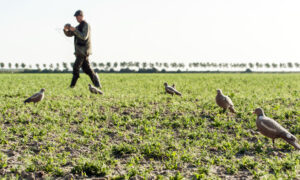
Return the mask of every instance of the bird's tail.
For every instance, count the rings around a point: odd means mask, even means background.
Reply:
[[[176,95],[182,96],[182,94],[180,92],[176,91],[174,91]]]
[[[286,141],[293,146],[294,146],[295,149],[300,150],[300,145],[295,141]]]
[[[290,145],[293,145],[296,149],[300,150],[300,146],[295,140],[295,142]]]
[[[282,136],[283,139],[290,144],[296,148],[294,149],[300,150],[300,146],[297,142],[297,138],[291,134],[286,134]]]
[[[98,93],[101,95],[104,93],[100,90],[98,90]]]
[[[236,112],[233,106],[230,106],[229,108],[230,112],[235,113],[236,113]]]

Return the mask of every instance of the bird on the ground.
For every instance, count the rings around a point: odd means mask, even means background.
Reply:
[[[37,93],[36,93],[24,101],[25,105],[27,103],[33,102],[36,103],[43,100],[44,99],[44,95],[45,89],[43,88]]]
[[[234,105],[232,101],[229,97],[224,95],[220,89],[217,90],[216,102],[219,107],[223,108],[223,112],[224,112],[228,109],[231,111],[229,112],[235,113]]]
[[[167,86],[169,85],[165,82],[164,84],[166,93],[168,93],[172,95],[173,96],[175,94],[179,96],[182,96],[182,94],[175,89],[175,85],[173,83],[173,87],[171,86]]]
[[[98,94],[103,94],[103,92],[90,84],[88,85],[89,87],[89,89],[91,93]]]
[[[264,112],[262,108],[258,108],[254,110],[253,114],[255,114],[257,115],[256,126],[260,133],[272,139],[273,147],[275,150],[275,139],[280,138],[281,138],[293,146],[297,149],[300,150],[300,146],[297,142],[297,138],[286,129],[279,124],[279,123],[272,119],[266,116],[265,116]]]

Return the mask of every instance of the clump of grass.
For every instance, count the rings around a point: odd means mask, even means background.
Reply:
[[[0,152],[0,169],[7,167],[7,156]]]
[[[125,143],[122,143],[118,145],[114,145],[112,148],[112,152],[115,157],[121,157],[125,155],[129,155],[133,153],[137,152],[137,150],[135,146]]]
[[[142,154],[147,158],[163,159],[165,157],[165,153],[163,152],[165,152],[162,146],[159,142],[155,142],[157,143],[147,143],[142,146],[141,151],[142,149]]]
[[[82,164],[79,164],[73,167],[71,171],[72,173],[77,174],[89,176],[101,176],[99,177],[105,176],[108,172],[109,168],[104,164],[100,162],[94,161],[92,162],[86,162]]]

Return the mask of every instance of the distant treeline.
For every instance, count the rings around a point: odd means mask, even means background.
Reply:
[[[181,72],[210,72],[243,71],[248,72],[264,70],[273,71],[300,71],[300,63],[295,62],[279,63],[221,63],[203,62],[181,63],[172,62],[170,63],[165,62],[163,63],[157,62],[153,63],[143,62],[112,62],[102,63],[91,62],[91,66],[93,67],[96,72],[103,73],[118,73],[116,72],[125,73],[152,73]],[[42,64],[28,65],[24,63],[9,63],[0,62],[1,72],[12,72],[35,73],[64,73],[71,72],[73,67],[74,63],[69,63],[65,62],[52,64]]]

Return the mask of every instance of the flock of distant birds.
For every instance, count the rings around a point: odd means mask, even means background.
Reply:
[[[295,147],[295,149],[300,150],[300,145],[296,142],[298,141],[296,137],[274,120],[266,116],[262,108],[258,108],[254,110],[253,114],[257,115],[256,125],[259,132],[267,137],[268,137],[272,139],[273,147],[275,150],[275,139],[280,138],[284,140],[288,143]],[[236,113],[233,102],[232,101],[229,96],[224,95],[220,89],[217,89],[216,103],[219,107],[223,108],[223,114],[228,109],[231,113]],[[24,101],[25,104],[31,102],[36,103],[43,100],[44,99],[44,95],[45,89],[43,88],[37,93],[30,97]],[[170,86],[165,82],[164,84],[165,88],[165,92],[172,95],[172,96],[176,95],[181,96],[183,94],[176,90],[175,85]],[[90,84],[88,85],[91,93],[98,94],[103,94],[103,92]]]

